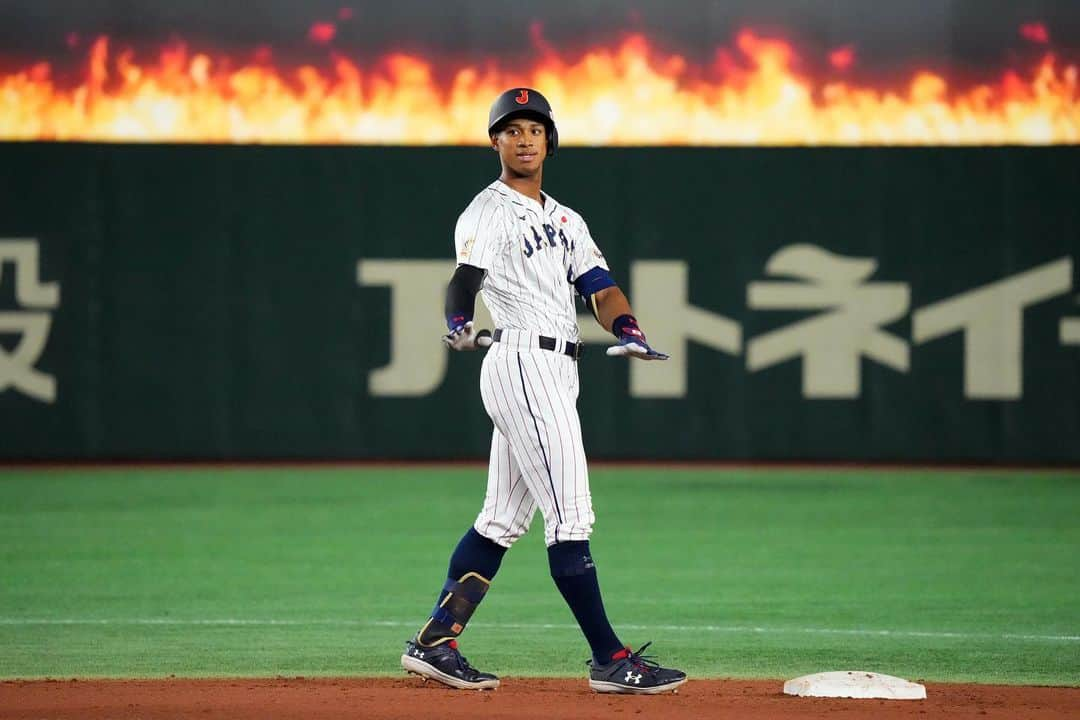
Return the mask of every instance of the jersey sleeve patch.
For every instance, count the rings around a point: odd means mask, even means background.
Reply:
[[[468,261],[472,252],[473,247],[475,243],[475,235],[470,235],[465,240],[458,252],[457,257],[459,263],[464,263]]]

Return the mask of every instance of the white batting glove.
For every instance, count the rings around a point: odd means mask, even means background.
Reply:
[[[455,328],[441,338],[448,348],[459,351],[473,351],[479,348],[485,348],[491,345],[492,340],[490,331],[486,330],[474,331],[474,322],[470,321]]]

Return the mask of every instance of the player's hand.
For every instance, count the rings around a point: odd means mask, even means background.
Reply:
[[[669,355],[653,350],[648,344],[645,336],[632,315],[627,314],[619,317],[613,323],[618,331],[618,344],[607,349],[606,354],[610,356],[621,356],[632,357],[644,360],[669,360]]]
[[[635,325],[626,329],[621,336],[617,344],[608,348],[606,352],[607,356],[623,356],[636,358],[644,360],[669,360],[669,355],[652,349],[647,343],[644,335]]]
[[[470,321],[462,325],[456,327],[446,335],[442,337],[442,341],[451,349],[459,351],[473,351],[482,347],[486,348],[492,344],[491,332],[487,330],[474,331],[474,322]]]
[[[613,330],[618,338],[618,343],[608,348],[606,352],[607,356],[620,356],[631,357],[646,360],[668,360],[670,355],[654,350],[648,345],[645,335],[638,325],[636,318],[627,313],[619,316],[612,321]]]

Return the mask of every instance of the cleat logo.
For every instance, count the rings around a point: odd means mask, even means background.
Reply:
[[[635,675],[630,669],[626,675],[624,682],[628,683],[632,682],[635,684],[639,684],[642,676],[641,672]]]
[[[418,649],[414,649],[412,654],[416,657],[420,658],[424,658],[424,652],[423,652]]]

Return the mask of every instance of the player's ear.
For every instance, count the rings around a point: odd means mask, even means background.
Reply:
[[[489,137],[491,145],[492,150],[498,152],[497,142],[498,144],[498,137],[497,133],[492,133]]]

